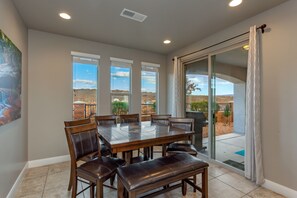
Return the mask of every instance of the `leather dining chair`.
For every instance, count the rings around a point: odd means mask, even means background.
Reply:
[[[152,114],[151,117],[151,123],[154,124],[158,124],[169,125],[169,118],[171,118],[171,115],[170,114],[166,114],[162,115]]]
[[[125,164],[124,160],[109,157],[101,156],[100,147],[99,138],[97,130],[97,126],[94,122],[89,124],[81,125],[69,127],[65,127],[65,132],[66,136],[71,159],[71,165],[73,170],[73,174],[71,178],[72,182],[72,198],[76,197],[77,193],[77,182],[79,177],[89,182],[90,186],[90,196],[94,198],[94,186],[96,186],[96,198],[103,198],[103,183],[107,180],[115,176],[117,168]],[[97,158],[86,162],[81,165],[77,165],[77,162],[92,153],[98,153]],[[83,182],[83,180],[79,180]]]
[[[95,121],[98,126],[101,125],[101,126],[105,126],[116,125],[117,123],[117,117],[114,115],[104,115],[102,116],[95,116]]]
[[[188,142],[182,143],[173,143],[169,144],[167,149],[166,152],[170,154],[173,153],[171,154],[182,152],[186,152],[194,156],[197,156],[198,153],[196,149],[192,143],[191,140],[186,141]],[[173,127],[188,131],[193,131],[194,129],[194,119],[190,118],[169,118],[169,126],[170,128]]]
[[[120,115],[120,123],[123,124],[138,124],[140,122],[140,118],[139,114],[124,114]],[[140,151],[138,148],[138,156],[136,157],[132,157],[132,163],[137,163],[143,161],[144,161],[144,159],[141,155],[140,157]],[[147,151],[150,149],[148,148],[144,148],[145,151]],[[132,152],[131,156],[133,154]]]
[[[169,114],[165,114],[161,115],[163,114],[158,115],[156,114],[152,114],[151,117],[151,124],[162,125],[167,125],[168,127],[169,123],[169,118],[171,118],[171,115]],[[156,145],[158,146],[162,146],[162,156],[165,156],[166,154],[166,145]],[[150,149],[150,158],[153,159],[154,149],[153,145]]]
[[[64,121],[65,128],[66,127],[75,126],[87,124],[91,123],[91,119],[90,118],[86,118],[86,119],[75,120],[71,121]]]
[[[122,114],[124,115],[120,115],[120,120],[121,124],[128,123],[139,123],[140,121],[139,114]]]
[[[82,125],[89,124],[91,123],[91,119],[89,118],[85,119],[69,121],[64,121],[64,126],[66,127],[70,127]],[[88,155],[85,156],[80,160],[86,162],[94,159],[97,158],[98,154],[97,151],[92,153],[91,153]],[[101,150],[100,151],[102,156],[107,156],[111,154],[111,152],[106,148],[107,147],[103,144],[100,145]],[[70,191],[72,187],[72,180],[71,180],[73,173],[74,169],[73,171],[72,168],[73,166],[71,164],[70,172],[70,176],[68,188],[68,191]]]
[[[184,153],[184,152],[196,157],[197,157],[198,152],[192,143],[191,140],[186,141],[188,142],[182,143],[177,142],[169,144],[166,150],[166,153],[170,155],[176,154],[179,153]],[[194,119],[192,118],[169,118],[169,125],[170,129],[172,127],[177,128],[188,131],[194,131]],[[196,174],[193,179],[194,184],[196,184]],[[196,190],[194,187],[194,192],[196,192]]]
[[[95,121],[97,125],[98,126],[112,126],[117,124],[117,117],[114,115],[103,115],[101,116],[95,116],[94,119],[95,117]],[[112,154],[111,150],[110,153],[111,153],[113,157],[117,157],[117,154]],[[101,143],[101,145],[104,145],[104,143]]]

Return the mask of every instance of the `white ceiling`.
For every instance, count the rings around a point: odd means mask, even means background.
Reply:
[[[29,28],[54,33],[121,46],[166,54],[197,41],[201,40],[209,35],[273,7],[287,0],[244,0],[243,4],[235,8],[228,7],[229,0],[13,0],[22,17]],[[142,23],[121,17],[120,14],[123,8],[139,12],[148,16],[146,20]],[[73,18],[69,21],[63,20],[57,15],[61,12],[68,12]],[[172,40],[171,45],[165,45],[161,42],[166,39]]]

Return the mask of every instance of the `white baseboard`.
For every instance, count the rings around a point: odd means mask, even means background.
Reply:
[[[70,160],[70,156],[68,155],[63,155],[65,156],[60,156],[48,158],[36,160],[29,161],[28,163],[28,167],[31,168],[43,166],[57,163],[68,161]]]
[[[287,187],[271,181],[266,179],[265,178],[265,182],[262,186],[266,188],[282,195],[288,198],[296,198],[297,196],[297,191],[294,190]]]
[[[21,172],[17,178],[14,184],[7,195],[7,198],[12,198],[16,197],[14,195],[16,194],[18,187],[22,180],[22,179],[24,176],[25,171],[28,167],[28,161],[23,168]]]

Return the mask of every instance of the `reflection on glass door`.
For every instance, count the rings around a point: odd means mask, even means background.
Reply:
[[[208,155],[208,148],[207,150],[208,144],[208,94],[209,96],[208,89],[208,59],[206,56],[205,58],[195,61],[185,65],[185,70],[186,80],[185,84],[186,98],[185,106],[186,108],[186,117],[194,118],[195,121],[194,126],[195,129],[194,144],[198,151],[207,155]]]
[[[234,49],[211,56],[212,73],[211,78],[211,91],[212,89],[211,97],[212,105],[211,112],[213,116],[213,121],[210,140],[212,149],[211,158],[238,169],[240,170],[244,170],[245,143],[245,95],[246,81],[247,67],[248,51],[240,47],[235,49]]]

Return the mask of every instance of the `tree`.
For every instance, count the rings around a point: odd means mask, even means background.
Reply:
[[[193,91],[197,90],[201,91],[201,89],[197,87],[197,85],[193,82],[187,78],[186,79],[186,94],[188,95],[192,94]]]
[[[231,114],[230,108],[229,104],[227,104],[224,109],[224,116],[225,116],[227,120],[226,119],[226,124],[229,124],[229,117]]]

